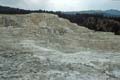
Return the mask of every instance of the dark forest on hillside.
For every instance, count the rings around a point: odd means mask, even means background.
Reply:
[[[90,29],[97,31],[112,32],[113,32],[117,35],[120,35],[120,17],[106,17],[102,15],[98,14],[76,14],[72,15],[68,14],[58,13],[56,14],[59,15],[59,16],[67,19],[74,23],[76,23],[81,26],[84,26]]]
[[[90,29],[97,31],[112,32],[113,32],[117,35],[120,35],[120,17],[112,17],[114,16],[108,17],[104,16],[101,14],[65,14],[61,12],[46,11],[44,10],[37,10],[31,11],[33,10],[27,10],[15,8],[6,7],[0,6],[0,14],[22,14],[37,13],[50,13],[58,15],[60,17],[67,19],[72,22],[75,23],[76,23],[81,26],[84,26]]]

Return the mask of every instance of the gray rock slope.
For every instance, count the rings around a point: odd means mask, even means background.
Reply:
[[[67,20],[60,18],[57,16],[52,14],[40,13],[42,14],[33,13],[35,14],[19,15],[5,15],[1,14],[0,17],[0,80],[120,80],[120,36],[117,36],[111,33],[99,32],[95,32],[86,28],[77,25],[73,23],[71,23]]]

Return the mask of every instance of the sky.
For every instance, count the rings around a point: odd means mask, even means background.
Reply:
[[[59,11],[76,11],[91,10],[102,10],[115,9],[120,10],[120,0],[0,0],[0,5],[8,6],[13,7],[25,9],[37,10],[40,9],[46,10]]]

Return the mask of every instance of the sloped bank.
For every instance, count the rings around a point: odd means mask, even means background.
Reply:
[[[120,78],[120,67],[119,63],[120,57],[120,37],[115,35],[111,33],[95,32],[79,26],[75,24],[71,23],[67,20],[60,18],[57,16],[52,14],[48,14],[42,13],[43,14],[39,14],[17,15],[0,15],[0,80],[119,80]]]

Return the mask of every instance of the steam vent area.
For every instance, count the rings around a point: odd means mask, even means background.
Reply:
[[[78,26],[77,24],[73,23],[72,24],[69,20],[58,17],[57,15],[45,13],[33,13],[29,14],[24,14],[20,15],[18,14],[14,15],[4,14],[0,14],[0,80],[120,80],[120,35],[114,35],[114,33],[108,32],[100,32],[91,30],[82,26]]]

